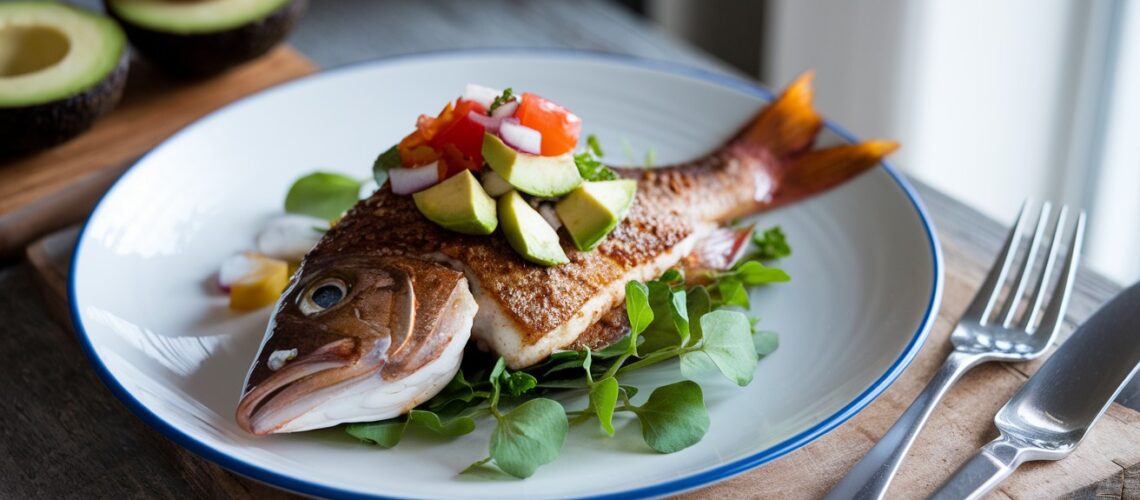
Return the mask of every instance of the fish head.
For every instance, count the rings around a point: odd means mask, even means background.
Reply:
[[[330,426],[341,422],[377,420],[400,415],[437,393],[453,376],[459,365],[477,307],[462,273],[437,262],[401,256],[336,255],[304,262],[278,303],[259,352],[248,373],[237,411],[238,426],[254,434],[290,432]]]

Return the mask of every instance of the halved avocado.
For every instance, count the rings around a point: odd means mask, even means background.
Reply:
[[[206,76],[218,73],[263,55],[285,38],[306,8],[308,0],[104,0],[108,12],[120,22],[134,47],[154,64],[171,73],[187,76]]]
[[[63,142],[86,130],[99,117],[114,108],[122,94],[129,66],[129,52],[123,32],[111,19],[96,13],[55,3],[19,2],[0,4],[0,155],[25,153]]]

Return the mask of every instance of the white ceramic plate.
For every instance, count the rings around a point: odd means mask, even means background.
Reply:
[[[495,497],[657,495],[690,489],[759,466],[809,443],[860,411],[897,378],[922,345],[941,299],[941,259],[931,225],[911,187],[886,164],[823,196],[757,217],[761,227],[782,224],[795,252],[780,264],[794,277],[791,283],[753,291],[752,301],[766,328],[780,332],[781,347],[758,365],[755,381],[746,389],[714,381],[705,386],[712,427],[701,443],[673,455],[654,454],[642,443],[636,421],[622,420],[617,437],[606,440],[592,424],[573,428],[560,458],[527,480],[496,480],[455,474],[485,454],[490,427],[485,421],[476,432],[445,444],[410,438],[391,451],[358,444],[336,430],[251,439],[232,420],[243,377],[261,339],[270,309],[240,315],[227,310],[225,297],[212,292],[211,276],[225,256],[252,246],[252,237],[266,219],[280,212],[284,193],[295,177],[319,168],[367,177],[374,157],[405,134],[419,113],[434,111],[470,82],[535,91],[574,109],[613,157],[621,158],[626,140],[639,160],[651,145],[660,164],[695,156],[720,143],[761,106],[770,94],[741,80],[669,64],[592,53],[512,50],[446,53],[391,59],[333,70],[278,87],[230,105],[181,131],[133,166],[100,202],[81,234],[73,266],[71,288],[74,322],[93,364],[111,390],[141,418],[179,444],[238,473],[294,491],[321,496]],[[651,387],[663,374],[646,369],[635,382]],[[831,127],[830,141],[846,135]]]

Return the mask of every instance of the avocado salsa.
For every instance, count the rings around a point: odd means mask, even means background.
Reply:
[[[530,92],[515,95],[511,88],[501,90],[469,84],[460,98],[447,104],[436,116],[420,115],[415,130],[378,157],[374,169],[385,174],[393,194],[413,196],[416,207],[426,218],[445,229],[470,235],[491,235],[498,227],[512,248],[527,261],[548,267],[569,262],[558,229],[564,228],[570,244],[581,251],[593,251],[624,218],[636,195],[636,180],[621,179],[596,159],[603,154],[591,136],[586,152],[574,154],[581,131],[581,120],[566,108]]]

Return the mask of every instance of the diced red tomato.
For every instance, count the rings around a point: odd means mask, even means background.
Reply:
[[[535,94],[524,92],[518,109],[515,114],[522,125],[539,131],[542,135],[541,152],[542,156],[557,156],[571,151],[577,144],[581,129],[581,120],[569,110]]]
[[[466,162],[477,166],[471,170],[476,170],[484,163],[481,152],[485,129],[484,125],[475,121],[470,118],[470,113],[485,113],[485,109],[477,102],[460,100],[454,110],[452,120],[430,139],[429,144],[437,150],[444,152],[446,157],[446,146],[453,145],[461,155],[469,158],[472,162]],[[449,163],[455,160],[449,159]]]

